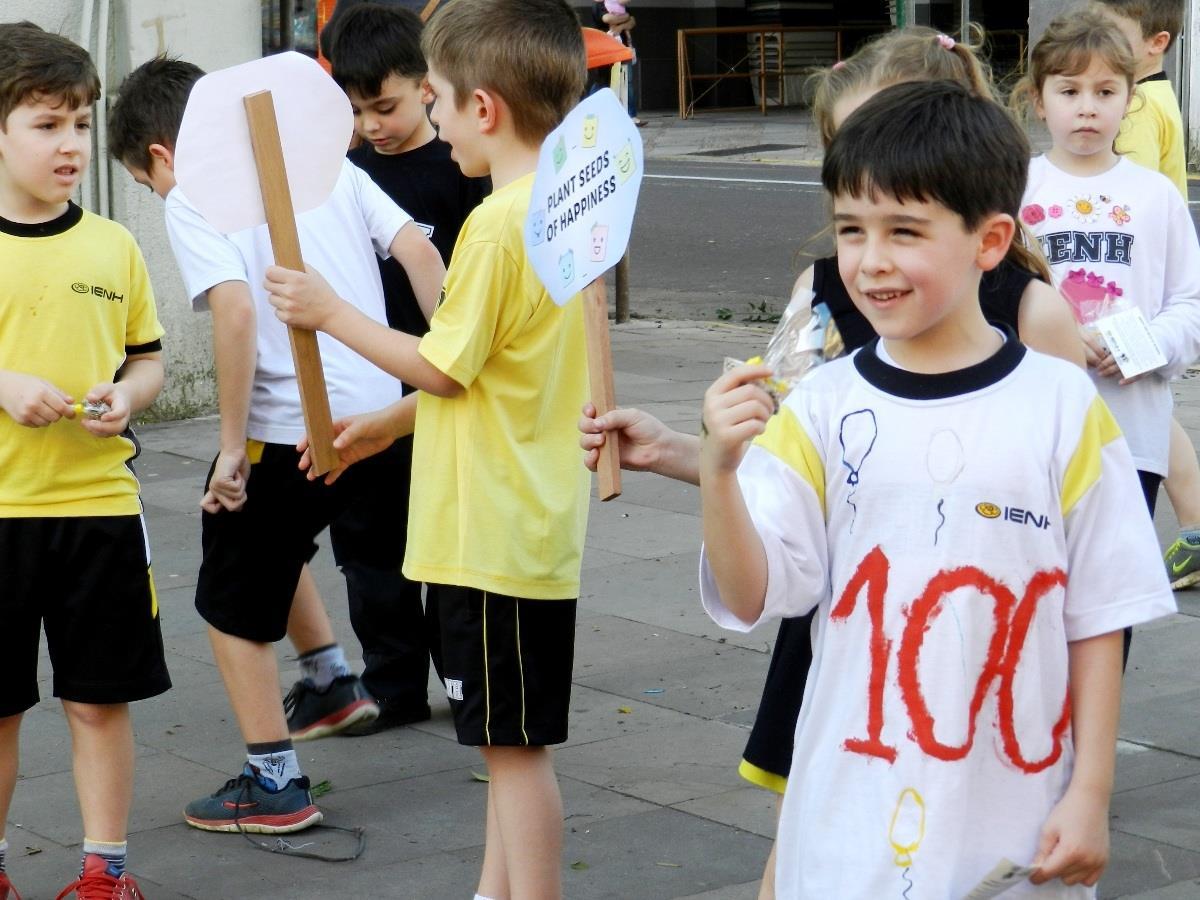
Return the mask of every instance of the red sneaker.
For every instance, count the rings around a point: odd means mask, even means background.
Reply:
[[[22,900],[21,896],[12,885],[6,873],[0,871],[0,900]]]
[[[55,900],[64,900],[73,892],[78,900],[146,900],[137,883],[127,872],[116,878],[108,872],[108,865],[104,858],[95,854],[88,854],[85,858],[81,878],[63,888]]]

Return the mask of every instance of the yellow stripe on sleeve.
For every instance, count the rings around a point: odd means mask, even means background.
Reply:
[[[1082,426],[1079,442],[1065,470],[1061,498],[1061,510],[1064,519],[1101,476],[1101,455],[1103,447],[1122,435],[1120,429],[1104,401],[1097,395],[1091,403]]]
[[[781,795],[785,793],[788,780],[787,777],[770,772],[744,759],[740,763],[738,771],[742,778],[753,784]]]
[[[823,514],[825,510],[825,478],[823,462],[815,446],[790,408],[784,406],[769,422],[766,431],[755,440],[756,444],[777,457],[810,485],[816,494]]]

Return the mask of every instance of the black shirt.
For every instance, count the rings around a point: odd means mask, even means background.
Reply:
[[[854,305],[840,277],[836,256],[818,259],[814,264],[813,284],[814,304],[824,303],[830,311],[848,353],[864,345],[877,336],[867,319]],[[983,273],[979,292],[981,308],[987,321],[1018,332],[1018,313],[1021,296],[1035,275],[1005,259],[994,269]]]
[[[435,138],[422,146],[404,153],[389,155],[379,153],[367,143],[349,152],[349,159],[366,172],[384,192],[414,219],[434,244],[447,265],[464,220],[490,190],[490,178],[466,178],[451,158],[449,145]],[[399,263],[395,259],[379,260],[388,324],[392,327],[420,337],[428,331],[428,324],[418,304],[408,279]]]

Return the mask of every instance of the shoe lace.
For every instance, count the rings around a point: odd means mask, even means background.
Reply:
[[[57,896],[55,900],[64,900],[70,893],[75,892],[77,900],[146,900],[137,883],[132,877],[126,875],[119,878],[113,876],[107,872],[91,872],[65,887]]]
[[[22,900],[22,898],[5,873],[0,872],[0,900]]]
[[[250,801],[252,787],[258,784],[255,778],[244,773],[236,778],[230,780],[219,793],[229,790],[240,783],[240,787],[234,807],[234,824],[238,831],[251,846],[266,852],[277,853],[327,862],[342,862],[353,861],[359,858],[365,850],[365,828],[356,825],[352,828],[323,824],[315,827],[345,832],[354,836],[356,840],[355,850],[350,855],[328,855],[305,850],[305,847],[311,846],[316,842],[310,842],[297,846],[281,836],[270,843],[253,839],[240,822],[240,813],[243,803]]]
[[[290,716],[305,694],[309,693],[309,685],[302,679],[294,684],[285,697],[283,702],[285,715]]]

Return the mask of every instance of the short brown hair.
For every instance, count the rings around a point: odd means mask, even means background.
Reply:
[[[429,20],[421,43],[428,63],[454,87],[456,105],[461,109],[474,89],[483,89],[502,98],[509,108],[517,136],[526,142],[539,144],[579,101],[586,81],[586,59],[581,28],[575,11],[563,0],[455,0],[445,5]]]
[[[95,103],[101,92],[98,74],[86,50],[65,37],[48,32],[28,21],[0,24],[0,128],[4,128],[12,111],[28,100],[57,99],[68,104],[72,110]]]
[[[1100,5],[1123,17],[1138,22],[1143,38],[1147,40],[1162,32],[1166,32],[1171,36],[1166,50],[1169,50],[1182,29],[1185,12],[1185,0],[1099,0]]]
[[[149,145],[159,143],[173,151],[190,93],[194,85],[206,73],[191,62],[159,55],[147,61],[129,74],[122,83],[110,111],[108,126],[108,149],[111,156],[119,162],[146,171],[152,166]]]

